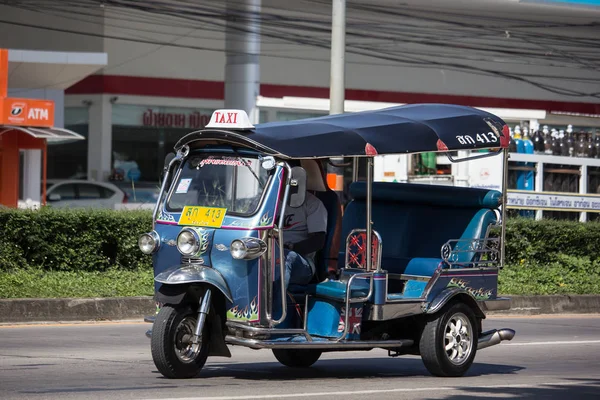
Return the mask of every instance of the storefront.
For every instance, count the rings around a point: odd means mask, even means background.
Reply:
[[[44,52],[0,49],[0,204],[12,207],[45,204],[45,199],[48,149],[59,148],[67,143],[83,142],[85,138],[76,132],[62,128],[64,124],[64,89],[106,64],[106,55],[91,53],[82,54],[76,53]],[[64,157],[70,163],[70,154]]]

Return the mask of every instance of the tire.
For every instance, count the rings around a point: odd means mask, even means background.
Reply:
[[[473,310],[464,303],[455,303],[448,306],[433,319],[427,322],[421,335],[419,346],[420,353],[425,366],[432,375],[443,377],[459,377],[465,374],[472,364],[476,354],[478,339],[478,324]]]
[[[160,373],[167,378],[176,379],[192,378],[198,375],[207,360],[209,347],[209,330],[206,323],[203,330],[202,341],[199,349],[194,352],[191,343],[191,338],[195,329],[198,314],[189,307],[175,307],[166,305],[162,307],[157,316],[153,325],[151,341],[151,351],[153,360]]]
[[[283,365],[294,368],[307,368],[313,365],[321,356],[322,352],[318,350],[306,349],[273,349],[273,353],[276,359]]]

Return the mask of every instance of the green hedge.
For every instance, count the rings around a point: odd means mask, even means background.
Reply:
[[[0,271],[11,271],[17,269],[30,268],[52,271],[105,271],[111,268],[134,270],[141,268],[151,269],[151,258],[142,254],[137,245],[137,241],[140,234],[151,230],[151,213],[147,211],[79,210],[60,210],[47,207],[38,211],[22,210],[0,210]]]
[[[23,290],[11,294],[9,289],[19,286],[28,288],[26,297],[36,297],[36,288],[27,282],[29,277],[44,278],[49,291],[38,293],[39,297],[80,296],[132,294],[143,295],[152,291],[151,258],[142,254],[137,245],[138,235],[151,229],[151,213],[147,211],[77,210],[60,210],[44,208],[38,211],[0,209],[0,298],[18,296]],[[508,220],[506,242],[506,267],[501,271],[499,279],[499,292],[505,294],[585,294],[600,293],[600,223],[583,223],[549,220],[537,221],[522,219]],[[106,280],[111,278],[130,282],[130,287],[107,287]],[[52,288],[53,282],[60,282],[61,287]],[[95,291],[88,291],[90,284],[97,286]],[[56,275],[43,274],[50,271]]]

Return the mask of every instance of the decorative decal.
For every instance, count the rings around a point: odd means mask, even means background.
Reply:
[[[236,305],[227,311],[227,319],[230,320],[251,321],[255,321],[259,319],[257,301],[257,297],[255,296],[249,306],[248,305],[242,310],[240,310],[240,306]]]
[[[228,247],[223,244],[216,244],[215,247],[217,250],[222,251],[228,251],[229,249],[229,247]]]
[[[360,307],[350,307],[350,314],[348,320],[349,325],[348,334],[359,334],[360,336],[361,331],[362,313],[363,309]],[[340,318],[338,326],[338,333],[343,333],[345,325],[346,307],[341,308]]]
[[[161,241],[167,245],[173,247],[177,245],[177,244],[176,240],[172,239],[167,240],[166,238],[162,238],[162,240]]]
[[[264,227],[264,226],[268,226],[270,225],[272,221],[272,217],[270,217],[268,211],[267,211],[261,218],[259,222],[259,226]]]
[[[248,166],[252,166],[252,160],[243,160],[238,158],[232,157],[222,157],[216,158],[215,156],[211,156],[202,160],[199,165],[201,168],[205,165],[213,165],[236,166],[241,167]]]
[[[192,179],[190,178],[184,178],[186,179],[181,179],[177,187],[176,192],[177,194],[182,193],[187,193],[189,189]]]
[[[446,287],[457,287],[465,290],[474,296],[478,300],[485,300],[491,298],[495,290],[491,289],[481,288],[475,289],[467,285],[471,282],[465,280],[456,278],[452,278]]]
[[[205,253],[209,246],[209,238],[210,232],[205,230],[199,230],[198,232],[200,239],[199,249],[199,253],[197,254],[201,255]]]
[[[161,210],[161,214],[160,215],[157,219],[157,221],[173,224],[177,224],[177,222],[172,214],[168,213],[167,213],[163,210]]]

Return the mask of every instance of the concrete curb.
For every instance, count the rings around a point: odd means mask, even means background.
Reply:
[[[65,321],[93,321],[142,320],[144,316],[153,315],[156,309],[152,297],[123,297],[119,298],[82,298],[60,299],[0,299],[0,323],[19,323]],[[510,296],[512,305],[511,309],[488,313],[488,315],[526,315],[549,314],[579,314],[600,313],[600,295],[554,295],[552,296]]]

